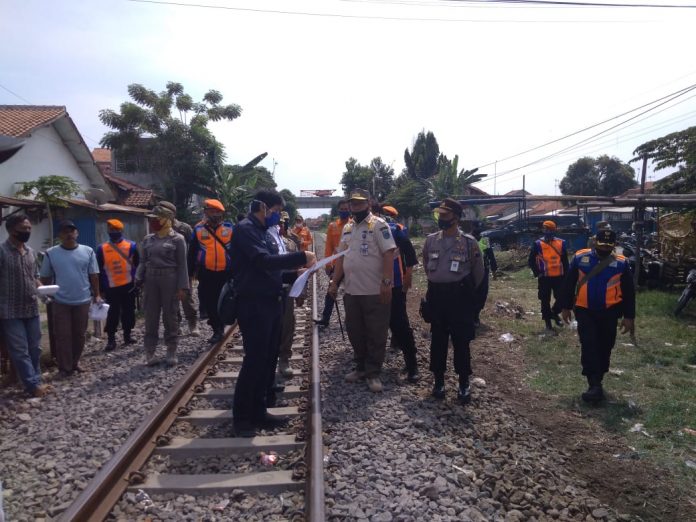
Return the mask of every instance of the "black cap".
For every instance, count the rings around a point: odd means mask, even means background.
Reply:
[[[616,240],[616,235],[615,231],[607,229],[602,230],[598,231],[595,237],[595,244],[599,246],[615,246]]]
[[[445,198],[435,210],[438,211],[448,211],[453,213],[461,218],[463,210],[461,204],[457,201],[451,198]]]
[[[58,226],[58,230],[59,232],[66,228],[68,228],[77,229],[77,228],[73,221],[69,220],[64,220],[60,222]]]

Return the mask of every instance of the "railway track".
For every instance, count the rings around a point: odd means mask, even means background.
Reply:
[[[187,373],[152,410],[113,457],[98,473],[60,518],[66,521],[99,521],[107,519],[123,495],[138,490],[154,495],[171,493],[201,495],[224,494],[239,490],[275,494],[304,490],[304,511],[290,513],[291,520],[324,521],[324,491],[318,332],[313,320],[317,309],[316,274],[312,282],[312,306],[298,313],[291,365],[295,374],[286,380],[284,391],[279,394],[279,402],[286,402],[285,406],[268,409],[271,415],[292,417],[290,424],[281,431],[249,438],[230,437],[232,416],[231,409],[235,383],[243,357],[241,338],[236,325],[228,328],[222,341],[200,356]],[[204,462],[212,456],[233,463],[242,458],[247,462],[231,473],[218,473],[215,465],[207,473],[154,473],[150,461],[163,459],[175,464],[182,461]],[[257,458],[269,468],[250,466]]]

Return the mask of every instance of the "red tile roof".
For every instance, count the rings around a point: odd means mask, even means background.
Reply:
[[[131,190],[128,194],[124,201],[122,203],[127,206],[136,207],[148,207],[152,204],[152,200],[155,193],[151,190]]]
[[[66,106],[43,106],[21,105],[0,105],[0,134],[16,137],[26,137],[36,128],[47,126],[58,119],[67,115]]]
[[[96,148],[92,150],[92,154],[94,158],[95,162],[102,163],[111,162],[112,154],[110,149],[100,148]]]

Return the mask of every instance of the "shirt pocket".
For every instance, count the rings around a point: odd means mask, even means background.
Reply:
[[[436,270],[439,264],[440,256],[440,251],[433,251],[428,253],[428,258],[426,262],[427,271],[432,272]]]

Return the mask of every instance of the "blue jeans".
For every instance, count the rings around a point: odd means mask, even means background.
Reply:
[[[31,318],[13,319],[0,319],[6,345],[10,358],[27,392],[32,394],[41,381],[40,360],[41,350],[40,341],[41,337],[40,320],[39,315]]]

